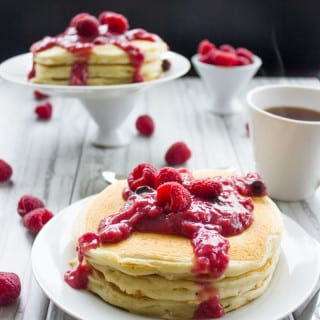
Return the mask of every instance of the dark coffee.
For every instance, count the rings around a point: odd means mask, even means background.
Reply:
[[[320,121],[320,112],[315,110],[304,108],[299,107],[281,106],[275,106],[273,107],[269,107],[264,110],[268,112],[281,117],[297,120],[306,121]]]

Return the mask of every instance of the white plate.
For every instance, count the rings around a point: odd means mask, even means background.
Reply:
[[[32,265],[34,274],[39,284],[49,298],[58,306],[72,316],[85,320],[105,320],[106,318],[114,320],[131,319],[150,319],[150,318],[132,314],[107,304],[95,295],[83,290],[74,290],[63,281],[64,272],[69,269],[68,261],[76,256],[71,237],[72,224],[77,215],[91,197],[75,203],[61,211],[43,228],[34,241],[32,252]],[[320,271],[320,253],[319,244],[308,235],[302,228],[289,218],[284,215],[284,230],[280,260],[269,288],[262,297],[241,308],[226,315],[223,320],[245,320],[249,319],[262,320],[272,320],[281,319],[300,306],[312,292],[318,280]]]
[[[117,85],[85,86],[74,86],[42,84],[34,84],[28,81],[27,76],[32,67],[32,54],[28,53],[22,54],[11,58],[3,62],[0,66],[0,76],[6,80],[11,82],[41,90],[44,92],[52,94],[61,94],[75,96],[79,97],[79,95],[84,94],[86,95],[92,93],[96,94],[102,91],[114,92],[119,90],[123,92],[134,91],[146,88],[153,85],[169,81],[181,77],[190,70],[190,63],[188,59],[181,55],[171,51],[166,53],[164,57],[170,60],[171,64],[171,69],[160,78],[155,80],[143,82]]]

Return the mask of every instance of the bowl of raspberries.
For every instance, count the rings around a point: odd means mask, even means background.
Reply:
[[[230,114],[241,110],[241,104],[238,99],[238,94],[248,83],[259,69],[262,63],[260,58],[247,48],[241,47],[235,47],[229,44],[223,44],[219,46],[206,39],[200,42],[197,49],[197,53],[191,58],[194,68],[202,80],[208,93],[209,103],[209,108],[212,112],[220,114]]]

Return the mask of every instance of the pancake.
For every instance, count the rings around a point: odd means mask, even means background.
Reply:
[[[228,266],[220,278],[205,277],[205,284],[194,271],[195,260],[194,251],[190,239],[180,236],[163,234],[135,232],[128,238],[119,242],[111,244],[103,244],[86,252],[85,261],[92,267],[93,271],[89,277],[87,289],[98,295],[107,302],[135,313],[139,313],[169,319],[192,319],[201,302],[203,291],[218,293],[225,312],[229,312],[238,308],[263,294],[268,287],[279,259],[282,228],[281,213],[274,203],[266,196],[252,198],[254,205],[253,222],[249,228],[237,235],[228,237],[230,248],[228,252],[229,260]],[[100,221],[104,217],[118,212],[123,205],[122,191],[127,185],[127,181],[120,181],[104,189],[79,215],[73,230],[75,238],[86,232],[96,232]],[[222,173],[208,170],[192,174],[196,177],[213,177]]]
[[[149,298],[157,300],[186,301],[197,301],[197,294],[202,287],[192,279],[186,280],[185,279],[171,280],[157,275],[141,276],[131,276],[114,269],[93,263],[91,263],[95,270],[100,273],[97,277],[104,276],[104,281],[110,283],[119,288],[123,292],[130,295],[142,295]],[[271,258],[260,268],[246,273],[245,277],[243,276],[227,277],[211,283],[215,288],[219,290],[219,295],[222,300],[234,297],[253,290],[257,285],[261,284],[272,275],[277,262],[277,258],[279,254],[279,249],[275,255],[276,259]]]
[[[159,37],[142,29],[122,30],[121,33],[110,31],[110,26],[98,21],[95,17],[88,15],[80,19],[95,20],[97,25],[97,33],[91,36],[83,36],[82,32],[71,20],[71,25],[61,34],[54,37],[46,37],[32,45],[30,50],[33,54],[33,67],[29,75],[29,80],[34,83],[46,84],[69,85],[98,85],[121,84],[154,80],[162,76],[164,72],[163,63],[165,53],[168,51],[168,45]]]
[[[164,319],[191,319],[199,304],[197,298],[182,300],[174,300],[171,295],[159,294],[163,298],[150,298],[144,294],[145,287],[141,287],[139,291],[129,294],[126,290],[122,290],[111,282],[106,281],[103,274],[95,270],[89,278],[88,289],[99,296],[108,303],[127,310],[131,312],[157,317]],[[234,289],[235,295],[224,298],[219,297],[226,313],[237,309],[262,295],[268,287],[278,260],[278,256],[276,254],[268,275],[259,281],[256,281],[254,285],[245,287],[241,289]],[[184,293],[185,288],[182,286],[177,289],[179,296]],[[214,284],[219,290],[220,296],[223,291],[216,282]],[[230,288],[238,283],[235,282],[231,284],[231,280],[229,280]],[[167,292],[167,287],[161,287],[162,291]],[[155,287],[158,288],[158,283],[155,283]],[[132,279],[131,283],[136,280]]]
[[[88,74],[87,85],[120,84],[131,83],[134,71],[134,67],[128,64],[126,65],[88,64]],[[35,66],[36,76],[32,81],[35,83],[47,83],[64,85],[68,85],[70,81],[69,80],[72,68],[72,65],[67,65],[49,66],[37,63]],[[162,71],[161,60],[156,60],[144,64],[141,69],[141,73],[146,82],[161,77]]]

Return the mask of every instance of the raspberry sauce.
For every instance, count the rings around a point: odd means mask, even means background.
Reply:
[[[68,27],[63,33],[53,37],[47,36],[32,45],[30,49],[33,54],[50,48],[56,46],[62,47],[72,53],[75,58],[74,66],[72,68],[70,79],[70,85],[87,85],[87,77],[88,61],[91,53],[95,45],[112,44],[122,49],[127,53],[134,70],[132,81],[135,82],[139,82],[144,81],[143,77],[141,73],[141,68],[144,61],[144,54],[139,48],[130,43],[133,40],[145,40],[155,42],[159,42],[163,40],[156,35],[148,32],[142,29],[134,29],[126,31],[121,34],[109,32],[105,25],[99,25],[99,34],[94,37],[85,37],[78,34],[76,28],[72,26]],[[29,73],[28,78],[30,79],[35,76],[35,72],[34,63],[32,69]]]
[[[86,233],[78,239],[78,245],[76,249],[78,253],[78,257],[79,263],[75,269],[67,271],[64,276],[64,280],[72,287],[75,289],[86,289],[89,275],[91,274],[91,267],[83,263],[84,256],[87,251],[91,249],[97,248],[99,245],[99,241],[98,236],[94,233]]]
[[[87,251],[97,247],[101,244],[114,243],[127,239],[134,232],[149,232],[182,236],[190,239],[194,251],[195,263],[192,271],[197,274],[200,289],[198,293],[199,305],[194,314],[194,319],[220,318],[224,313],[223,307],[220,302],[218,291],[211,286],[212,280],[222,276],[228,266],[229,260],[228,254],[229,244],[227,237],[236,235],[241,233],[253,223],[253,201],[248,195],[253,193],[252,188],[253,182],[259,181],[263,183],[260,176],[256,174],[249,174],[245,177],[214,177],[215,191],[211,199],[205,192],[199,193],[199,183],[201,186],[201,179],[194,179],[189,171],[178,171],[182,180],[180,185],[177,181],[166,183],[173,188],[166,188],[163,183],[156,189],[149,186],[138,187],[135,191],[125,189],[125,203],[118,213],[107,216],[100,221],[97,232],[84,234],[79,240],[77,249],[79,257],[79,264],[76,269],[65,274],[65,279],[73,288],[74,277],[78,275],[80,284],[84,283],[79,268],[83,268],[83,261]],[[168,207],[161,204],[160,197],[164,198],[163,190],[172,190],[178,183],[192,200],[180,210],[168,211]],[[170,200],[179,204],[184,200],[179,198],[183,193],[179,192],[176,199]],[[265,186],[259,193],[254,196],[266,196]],[[209,180],[203,179],[203,185],[207,185]],[[196,181],[196,195],[192,191],[195,185]],[[84,277],[89,275],[85,272]],[[68,277],[72,273],[71,279]]]

